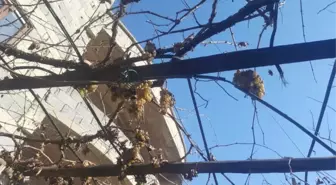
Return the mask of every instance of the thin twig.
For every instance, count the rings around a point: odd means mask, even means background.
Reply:
[[[255,135],[254,124],[255,126],[256,111],[257,113],[256,108],[256,102],[254,101],[252,101],[254,107],[254,111],[253,116],[251,129],[252,131],[252,135],[253,143],[250,156],[249,159],[252,160],[253,155],[256,142]]]
[[[45,154],[42,150],[32,146],[28,145],[24,145],[23,148],[27,148],[32,149],[37,151],[45,157],[50,163],[51,164],[55,164],[53,162],[48,155]]]
[[[228,92],[226,90],[218,81],[215,81],[215,82],[227,95],[236,101],[238,101],[238,99],[236,98]]]
[[[276,2],[274,6],[274,8],[271,12],[272,15],[271,16],[273,19],[273,29],[270,40],[270,46],[268,47],[272,48],[274,45],[275,37],[277,29],[277,25],[278,11],[278,2]],[[284,77],[284,73],[280,65],[275,65],[280,75],[280,77],[284,85],[288,84],[287,83]]]
[[[300,2],[300,6],[301,22],[302,30],[303,38],[305,43],[307,42],[306,39],[305,26],[304,22],[303,9],[303,5],[302,0],[298,1]],[[309,61],[311,69],[315,83],[317,83],[317,78],[316,80],[314,69],[312,65],[312,63],[313,62]]]
[[[324,103],[323,102],[309,96],[308,97],[308,98],[320,103]],[[336,113],[336,109],[328,105],[327,106],[327,107]]]
[[[202,99],[205,103],[204,109],[205,108],[207,108],[209,101],[210,100],[205,99],[201,94],[197,92],[197,82],[199,81],[195,80],[194,86],[194,90],[193,90],[196,95],[198,95],[198,97]]]
[[[203,127],[199,112],[197,105],[197,103],[194,94],[190,78],[188,78],[187,81],[188,81],[188,85],[192,99],[192,101],[194,106],[195,112],[196,110],[196,115],[198,122],[204,145],[207,155],[208,160],[210,161],[211,159],[210,154],[207,143]],[[216,176],[215,173],[213,173],[213,177],[216,185],[218,185],[218,181]]]
[[[327,5],[322,9],[317,12],[317,14],[318,14],[325,10],[331,6],[336,3],[336,1],[334,1],[332,2]]]
[[[122,102],[119,102],[116,109],[113,113],[113,114],[109,120],[105,127],[110,127],[111,125],[118,115],[123,108],[124,104],[124,101],[120,101]]]

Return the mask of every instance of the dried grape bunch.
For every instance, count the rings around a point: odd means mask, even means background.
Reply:
[[[137,86],[135,89],[135,97],[136,98],[132,99],[129,110],[130,113],[135,115],[136,119],[140,120],[139,119],[143,116],[144,109],[144,105],[147,103],[152,101],[153,97],[151,89],[152,83],[151,81],[145,81]]]
[[[130,104],[130,107],[128,109],[129,113],[134,114],[132,115],[136,115],[135,116],[138,121],[143,115],[144,111],[144,105],[145,103],[143,99],[139,100],[135,100],[137,99],[133,100]]]
[[[151,102],[153,97],[152,94],[151,89],[152,83],[151,81],[148,81],[144,82],[137,86],[136,91],[136,95],[137,99],[143,99],[147,102]]]
[[[257,71],[249,70],[245,70],[239,71],[241,70],[237,70],[235,74],[234,73],[233,83],[243,89],[255,95],[260,98],[262,98],[265,94],[265,90],[263,81],[260,76],[255,72]]]
[[[168,109],[174,106],[175,102],[175,98],[174,98],[173,94],[166,89],[162,89],[160,93],[160,105],[161,107],[160,111],[162,114],[166,114],[167,113],[167,109]]]
[[[144,130],[138,128],[136,129],[135,130],[135,138],[137,142],[142,143],[148,143],[150,138],[149,139],[149,135],[147,131],[146,133]]]

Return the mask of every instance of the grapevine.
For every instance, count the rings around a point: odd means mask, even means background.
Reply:
[[[98,85],[96,84],[90,84],[92,85],[87,85],[84,87],[79,87],[78,90],[82,97],[84,97],[88,94],[95,92],[98,88]]]

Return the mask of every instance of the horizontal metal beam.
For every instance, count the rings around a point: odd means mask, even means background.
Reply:
[[[129,167],[125,172],[128,175],[138,175],[162,173],[183,174],[190,172],[191,170],[195,170],[199,173],[277,173],[296,172],[313,171],[336,170],[336,157],[325,157],[323,158],[291,158],[254,160],[232,161],[221,161],[199,162],[165,164],[157,168],[151,164],[137,165]],[[63,168],[51,167],[44,167],[37,169],[38,171],[41,170],[38,176],[51,177],[63,177],[67,176],[78,177],[88,177],[116,176],[120,175],[120,165],[105,164],[107,165],[101,165],[90,167]],[[22,172],[26,176],[33,176],[37,175],[35,170]]]
[[[137,71],[140,77],[147,79],[174,78],[210,73],[234,70],[247,68],[268,66],[272,65],[296,63],[300,62],[331,58],[336,58],[336,39],[331,39],[329,40],[317,41],[313,42],[279,46],[271,48],[253,49],[215,55],[170,62],[145,66],[134,67],[133,69]]]
[[[135,79],[131,79],[131,82],[143,80],[163,79],[172,78],[183,78],[195,75],[240,69],[255,67],[259,67],[280,64],[287,64],[308,61],[331,58],[336,58],[336,39],[330,39],[319,41],[280,46],[270,48],[254,49],[215,55],[177,61],[164,63],[133,67],[129,67],[136,71],[139,78]],[[121,75],[121,73],[127,69],[111,65],[101,69],[89,70],[82,69],[78,71],[70,71],[60,75],[54,75],[38,77],[41,81],[41,82],[31,79],[23,79],[19,82],[12,80],[0,81],[0,90],[8,90],[32,88],[37,88],[61,86],[68,86],[70,81],[78,83],[87,83],[90,81],[95,81],[99,83],[103,83],[107,81],[117,82]]]
[[[142,66],[130,67],[137,72],[140,78],[145,80],[152,79],[175,78],[208,73],[241,69],[245,68],[258,67],[280,64],[285,64],[331,58],[336,58],[336,39],[331,39],[319,41],[279,46],[271,48],[266,48],[246,50],[228,53],[214,55],[195,58],[171,62],[156,64]],[[116,81],[120,76],[120,74],[124,69],[111,65],[111,66],[98,70],[90,74],[81,75],[82,78],[89,80],[109,80]],[[78,75],[71,71],[64,80],[78,80]]]

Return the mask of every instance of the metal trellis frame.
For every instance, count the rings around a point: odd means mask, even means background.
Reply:
[[[318,136],[319,132],[322,122],[325,110],[327,106],[329,99],[330,94],[335,77],[336,73],[336,60],[335,60],[332,71],[330,75],[329,81],[326,90],[324,100],[321,107],[320,113],[316,127],[314,134],[316,136]],[[307,157],[310,157],[312,153],[315,144],[315,140],[313,139],[309,149]],[[308,178],[308,172],[305,172],[305,182],[307,182]],[[335,153],[334,155],[336,155]]]
[[[202,138],[207,155],[208,160],[211,161],[211,157],[208,146],[205,135],[202,122],[200,116],[197,104],[194,93],[192,88],[191,79],[189,78],[187,79],[188,83],[188,88],[189,88],[192,99],[193,105],[196,112],[196,114],[200,130]],[[213,175],[214,180],[216,185],[218,185],[218,181],[215,173],[212,173]]]

